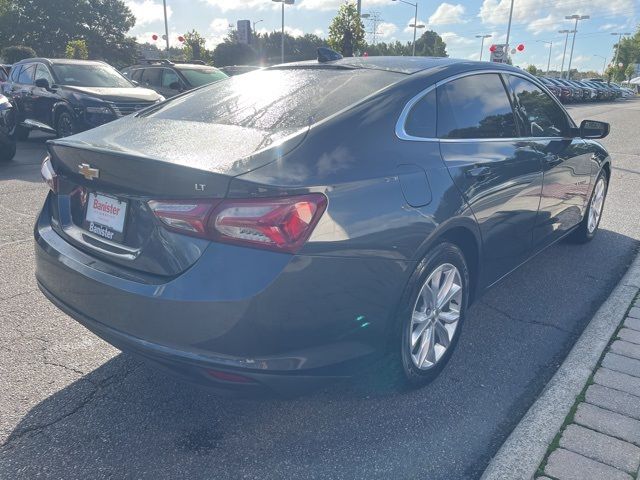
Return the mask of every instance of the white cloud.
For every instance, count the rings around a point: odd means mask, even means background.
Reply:
[[[164,15],[163,6],[161,1],[156,2],[153,0],[125,0],[125,4],[131,11],[136,18],[136,26],[143,26],[158,21],[164,21]],[[170,6],[167,6],[167,17],[171,18],[173,12]]]
[[[319,29],[315,29],[313,33],[319,37],[323,38],[325,37],[325,33],[324,30],[317,28]]]
[[[216,45],[223,42],[224,39],[228,33],[230,21],[226,18],[215,18],[210,24],[207,32],[205,36],[205,45],[207,49],[214,49]]]
[[[452,45],[457,46],[464,46],[473,45],[477,43],[475,38],[463,37],[454,32],[445,32],[439,34],[448,46]]]
[[[413,33],[414,29],[414,28],[409,25],[413,25],[415,21],[415,17],[412,17],[408,20],[407,25],[404,29],[405,34],[406,33]],[[424,25],[427,30],[429,27],[426,21],[418,19],[417,24],[420,25]],[[425,30],[423,29],[418,29],[421,30]]]
[[[386,22],[382,22],[377,25],[377,32],[380,37],[386,39],[391,38],[396,31],[398,27],[394,23]]]
[[[203,2],[211,6],[215,7],[224,12],[232,10],[244,10],[248,9],[255,10],[263,10],[280,6],[270,1],[262,0],[200,0]]]
[[[332,10],[337,11],[340,6],[346,2],[346,0],[297,0],[296,2],[297,8],[309,10],[326,11],[330,11]],[[368,8],[374,6],[385,5],[389,5],[390,0],[366,0],[366,7]],[[234,0],[206,0],[208,1],[231,2]],[[247,2],[252,0],[243,0]]]
[[[453,5],[445,2],[440,4],[434,13],[429,18],[429,25],[443,25],[448,24],[465,23],[461,15],[464,15],[465,9],[463,5],[459,4]]]
[[[513,13],[513,25],[525,25],[527,30],[536,35],[546,31],[553,31],[563,28],[570,28],[571,24],[564,17],[571,14],[590,15],[594,19],[607,14],[619,15],[623,12],[627,12],[631,16],[635,9],[636,0],[591,0],[579,3],[574,0],[555,0],[552,11],[540,8],[540,0],[516,0]],[[511,0],[483,0],[479,15],[483,23],[493,25],[505,25],[508,21]]]
[[[293,37],[300,37],[304,35],[304,33],[302,29],[285,26],[285,32]]]

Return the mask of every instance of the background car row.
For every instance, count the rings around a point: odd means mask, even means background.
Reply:
[[[559,100],[564,103],[572,103],[598,101],[612,101],[621,98],[626,98],[634,95],[633,90],[618,85],[614,83],[605,83],[603,79],[575,80],[562,79],[556,78],[538,77]]]

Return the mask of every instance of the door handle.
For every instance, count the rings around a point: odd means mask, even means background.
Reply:
[[[472,178],[482,178],[488,176],[491,172],[491,168],[486,166],[477,166],[475,167],[470,169],[466,171],[466,176]]]

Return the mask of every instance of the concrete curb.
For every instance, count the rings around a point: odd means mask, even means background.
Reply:
[[[576,398],[582,391],[616,329],[624,319],[627,310],[640,288],[640,254],[635,259],[625,275],[596,313],[558,370],[549,382],[538,399],[531,407],[512,432],[490,463],[480,480],[531,480],[545,455],[546,451],[560,429]]]

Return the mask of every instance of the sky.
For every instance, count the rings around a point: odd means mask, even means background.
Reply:
[[[602,70],[605,59],[610,63],[616,38],[611,32],[635,32],[640,20],[640,0],[515,0],[510,43],[512,47],[523,43],[525,51],[512,55],[514,64],[521,66],[534,65],[546,71],[550,45],[542,42],[553,42],[551,53],[551,69],[560,70],[566,36],[557,30],[573,29],[574,21],[564,20],[565,15],[590,15],[590,19],[578,22],[572,66],[584,70]],[[481,41],[476,35],[493,35],[485,42],[483,59],[487,59],[491,43],[505,43],[510,0],[464,0],[438,3],[432,1],[418,0],[418,22],[437,32],[445,40],[450,57],[478,60],[480,56]],[[242,19],[258,22],[255,29],[260,32],[281,30],[281,4],[268,0],[167,0],[171,44],[179,44],[177,38],[181,34],[196,28],[207,40],[207,47],[212,48],[223,40],[231,25]],[[310,32],[326,38],[329,25],[343,0],[295,0],[295,5],[285,5],[285,30],[295,36]],[[362,13],[378,13],[381,20],[377,27],[378,41],[412,41],[413,29],[407,26],[414,20],[414,7],[393,0],[362,0]],[[129,33],[137,37],[139,42],[153,42],[152,35],[164,33],[162,0],[124,0],[137,18],[136,26]],[[567,65],[572,41],[570,34],[566,55],[565,70]],[[366,30],[372,32],[373,26],[365,19]],[[373,41],[369,33],[367,41]],[[163,47],[161,39],[157,46]]]

